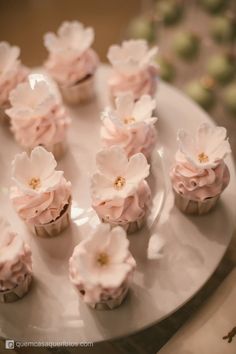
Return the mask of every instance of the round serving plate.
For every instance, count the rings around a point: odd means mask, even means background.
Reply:
[[[6,127],[0,127],[0,162],[1,166],[0,179],[1,186],[0,197],[1,212],[32,248],[34,279],[30,292],[18,302],[0,305],[0,336],[17,340],[60,341],[80,342],[85,341],[97,342],[128,335],[160,321],[175,311],[188,301],[205,283],[217,267],[229,243],[235,226],[236,212],[235,204],[236,196],[236,182],[234,165],[231,156],[226,159],[231,175],[230,184],[223,194],[217,206],[208,216],[185,216],[173,204],[173,196],[168,177],[168,172],[173,161],[177,147],[176,136],[177,129],[181,127],[193,132],[201,122],[212,122],[208,115],[176,89],[160,81],[157,95],[158,131],[158,143],[152,158],[152,171],[149,179],[153,194],[153,203],[147,226],[137,233],[129,236],[131,251],[137,262],[137,268],[132,286],[127,298],[120,307],[112,311],[98,311],[88,308],[79,298],[68,277],[68,261],[75,245],[88,235],[89,231],[98,221],[90,206],[91,202],[89,190],[90,176],[95,170],[95,154],[101,147],[99,132],[101,124],[100,111],[109,103],[106,83],[110,68],[103,66],[98,70],[96,78],[97,98],[89,104],[76,108],[68,108],[72,118],[72,124],[69,134],[67,153],[59,163],[57,168],[65,170],[65,177],[72,182],[73,189],[72,224],[62,235],[52,239],[41,239],[32,235],[14,212],[8,198],[8,190],[11,183],[10,178],[11,161],[16,153],[21,151]],[[147,259],[147,249],[150,236],[156,232],[165,242],[162,259],[152,260]]]

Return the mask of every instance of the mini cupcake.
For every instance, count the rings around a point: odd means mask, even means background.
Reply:
[[[148,43],[144,40],[130,40],[128,41],[124,41],[121,46],[113,45],[109,48],[108,54],[108,58],[113,68],[112,74],[108,82],[110,93],[112,100],[120,93],[125,92],[132,92],[135,100],[139,99],[142,95],[147,94],[153,97],[156,93],[157,85],[158,69],[155,63],[155,59],[157,52],[157,47],[153,47],[150,51],[148,48]]]
[[[0,302],[12,302],[17,300],[23,297],[28,291],[31,283],[32,277],[32,267],[31,252],[29,247],[16,233],[11,230],[9,225],[0,217],[0,227],[1,231],[0,244]]]
[[[10,91],[16,87],[20,82],[24,81],[28,73],[28,70],[21,63],[19,59],[20,51],[19,47],[15,46],[10,46],[10,44],[6,42],[0,42],[0,121],[4,122],[4,121],[8,122],[8,118],[4,111],[9,107],[9,97]]]
[[[14,208],[20,217],[30,228],[37,236],[48,238],[56,236],[64,230],[68,226],[70,219],[71,193],[71,183],[67,181],[63,176],[63,172],[55,170],[57,164],[52,153],[48,152],[43,147],[37,147],[31,151],[30,157],[24,152],[16,156],[13,162],[13,169],[12,176],[15,184],[10,191],[10,198]]]
[[[136,262],[129,251],[129,242],[126,236],[126,232],[122,228],[118,226],[112,229],[106,224],[99,224],[92,234],[75,247],[73,254],[69,261],[69,273],[71,282],[75,285],[85,303],[91,307],[98,310],[110,310],[120,306],[127,294],[130,283],[136,266]]]
[[[96,160],[98,172],[93,175],[91,181],[91,186],[92,206],[101,220],[113,226],[121,225],[128,233],[134,232],[141,228],[145,220],[147,212],[149,209],[151,197],[151,192],[148,184],[145,179],[149,174],[149,166],[144,155],[140,153],[135,154],[128,160],[124,150],[118,146],[105,149],[97,153]]]
[[[70,121],[66,111],[57,98],[51,91],[49,86],[45,81],[41,81],[34,84],[27,82],[19,84],[10,94],[9,99],[12,107],[5,111],[11,119],[11,129],[14,134],[16,140],[20,146],[29,152],[37,146],[41,145],[49,151],[53,153],[55,157],[59,159],[64,154],[66,146],[66,139],[67,131]]]
[[[45,64],[47,70],[58,84],[65,101],[70,104],[76,104],[90,100],[95,95],[94,86],[94,75],[99,63],[98,57],[94,50],[90,48],[94,40],[94,30],[90,27],[86,28],[79,22],[73,21],[71,22],[64,22],[60,27],[57,34],[51,33],[45,34],[44,39],[45,46],[49,52],[49,56]]]
[[[226,139],[226,129],[222,127],[213,127],[204,122],[200,126],[194,138],[183,130],[178,131],[179,149],[176,154],[174,166],[170,173],[176,204],[182,212],[189,214],[204,214],[210,211],[215,205],[221,194],[229,183],[230,177],[229,170],[223,159],[231,152],[229,143]]]
[[[102,113],[102,121],[101,136],[102,142],[105,147],[110,147],[114,145],[119,145],[124,149],[128,157],[129,157],[139,152],[143,153],[148,158],[149,158],[156,142],[156,130],[154,124],[157,120],[157,117],[152,117],[152,113],[156,106],[156,102],[148,95],[143,95],[140,99],[135,102],[132,93],[120,94],[115,100],[115,111],[109,107]]]

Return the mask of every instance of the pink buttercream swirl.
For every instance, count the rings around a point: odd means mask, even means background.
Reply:
[[[101,128],[101,138],[102,142],[105,147],[110,147],[116,145],[120,145],[125,151],[128,157],[140,152],[144,154],[148,159],[156,143],[156,138],[157,136],[155,127],[151,124],[148,124],[144,122],[140,122],[135,124],[127,125],[116,124],[116,122],[106,117],[103,121],[103,125]]]
[[[4,291],[13,289],[18,285],[24,280],[25,276],[32,273],[32,267],[31,252],[29,247],[18,235],[13,232],[9,230],[5,230],[1,235],[0,246],[0,291]]]
[[[70,86],[75,84],[84,79],[88,76],[93,75],[98,67],[99,61],[98,57],[96,53],[93,49],[89,48],[79,56],[71,55],[65,55],[63,56],[59,54],[50,52],[48,60],[45,63],[45,68],[49,73],[55,80],[59,84],[63,86]]]
[[[0,106],[8,106],[9,104],[9,95],[12,90],[20,83],[24,81],[29,73],[29,70],[19,62],[17,62],[14,69],[13,69],[9,72],[6,73],[4,77],[0,78]]]
[[[86,279],[79,273],[77,265],[77,257],[76,253],[70,258],[69,265],[69,273],[70,279],[82,296],[85,303],[93,305],[97,303],[109,301],[110,300],[119,298],[126,290],[131,282],[136,265],[135,261],[130,252],[123,262],[129,265],[131,270],[127,273],[125,278],[121,284],[117,287],[111,287],[105,288],[98,284],[91,286],[91,283],[87,284]]]
[[[19,215],[25,222],[29,224],[40,225],[44,225],[48,223],[52,222],[59,218],[62,213],[65,209],[69,202],[71,194],[71,183],[66,181],[64,177],[62,177],[60,183],[56,186],[54,190],[42,193],[28,195],[15,186],[11,188],[10,198],[12,202],[15,209]]]
[[[11,129],[14,134],[16,141],[23,147],[32,149],[38,145],[42,145],[46,147],[46,148],[58,143],[63,142],[66,138],[66,133],[71,121],[67,114],[67,112],[63,106],[59,103],[55,103],[48,112],[38,117],[30,117],[18,116],[14,115],[14,112],[11,112],[11,109],[7,111],[11,119]]]
[[[111,76],[109,79],[108,83],[110,90],[112,96],[115,97],[119,94],[123,92],[132,92],[135,100],[139,99],[142,95],[147,94],[154,97],[157,87],[157,77],[158,71],[156,67],[150,64],[149,66],[138,71],[130,75],[125,74],[115,70],[114,69]]]
[[[92,205],[99,217],[105,221],[115,225],[124,225],[130,222],[133,222],[143,218],[145,215],[149,207],[151,198],[151,193],[150,188],[146,181],[142,181],[138,187],[136,192],[132,195],[125,198],[121,198],[112,200],[94,200]]]
[[[229,170],[224,161],[220,161],[218,165],[214,168],[204,169],[199,169],[187,162],[179,162],[177,161],[170,174],[171,179],[173,188],[176,192],[180,194],[187,199],[195,201],[204,201],[205,199],[217,196],[226,188],[229,183],[230,177]]]

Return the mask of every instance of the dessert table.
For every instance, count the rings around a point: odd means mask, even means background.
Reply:
[[[215,271],[229,244],[235,227],[236,213],[235,207],[236,193],[235,165],[231,156],[226,159],[231,175],[230,184],[223,194],[217,206],[208,216],[184,216],[174,205],[173,196],[168,176],[169,169],[174,160],[174,154],[177,148],[176,135],[177,129],[183,127],[187,130],[194,131],[202,121],[213,123],[208,115],[195,104],[176,89],[160,81],[157,96],[157,114],[159,119],[156,125],[158,132],[158,142],[152,158],[152,165],[150,181],[153,193],[152,213],[147,222],[147,226],[137,233],[129,236],[131,251],[137,262],[137,268],[132,287],[126,300],[120,307],[112,311],[97,311],[90,309],[80,301],[68,278],[68,260],[75,245],[86,236],[98,221],[90,206],[91,202],[89,190],[90,177],[95,169],[95,154],[101,147],[99,135],[101,110],[109,103],[106,80],[110,68],[103,65],[98,71],[96,78],[97,98],[89,104],[76,108],[68,108],[72,118],[72,125],[69,133],[67,153],[59,163],[59,168],[65,171],[66,178],[71,180],[73,188],[72,221],[71,227],[60,236],[51,240],[37,238],[31,235],[14,212],[8,198],[8,189],[10,185],[10,163],[16,153],[20,151],[6,127],[1,127],[0,136],[2,144],[0,159],[2,165],[0,202],[3,207],[2,212],[25,239],[32,248],[34,280],[31,292],[18,302],[0,305],[0,337],[5,338],[13,338],[20,341],[51,341],[86,342],[98,342],[117,339],[137,332],[155,324],[170,316],[192,298],[202,287]],[[162,258],[154,260],[147,259],[147,249],[150,236],[156,233],[164,242]],[[38,70],[38,80],[46,79]]]

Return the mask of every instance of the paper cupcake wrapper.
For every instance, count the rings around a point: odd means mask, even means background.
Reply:
[[[88,78],[83,81],[83,82],[76,84],[72,86],[59,86],[62,96],[65,102],[69,104],[77,104],[86,102],[92,99],[95,95],[95,90],[94,75],[93,75]]]
[[[71,201],[71,198],[66,208],[62,215],[59,218],[52,222],[47,224],[41,225],[29,225],[29,226],[31,230],[36,236],[44,238],[50,238],[58,236],[59,234],[67,228],[70,222]]]
[[[118,223],[108,221],[108,220],[101,218],[100,219],[101,221],[105,223],[109,223],[112,227],[119,226],[120,226],[128,233],[126,234],[131,234],[135,232],[136,232],[142,228],[146,220],[146,216],[143,216],[143,217],[135,221],[131,222],[123,223],[124,224],[117,222]]]
[[[32,279],[32,275],[30,274],[26,274],[23,281],[15,287],[15,288],[4,291],[0,291],[0,302],[3,303],[8,303],[16,301],[22,298],[29,290]]]
[[[218,195],[214,197],[208,198],[202,201],[195,201],[185,198],[179,194],[175,191],[174,190],[175,198],[175,203],[180,210],[184,213],[186,214],[197,215],[203,215],[207,213],[214,208],[215,205],[220,196],[221,195]]]
[[[96,310],[112,310],[118,307],[119,307],[126,297],[128,292],[128,287],[129,286],[125,287],[122,293],[117,297],[113,299],[102,302],[100,302],[93,304],[89,303],[88,305],[92,308]]]

